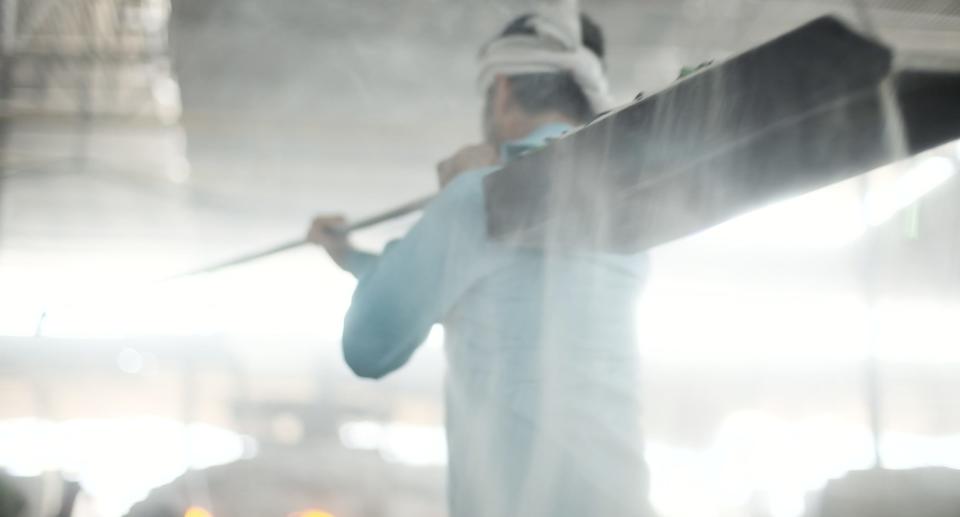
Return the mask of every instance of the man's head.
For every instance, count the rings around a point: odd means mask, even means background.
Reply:
[[[481,52],[481,61],[488,59],[480,78],[485,84],[484,132],[488,142],[497,143],[522,137],[540,125],[551,122],[562,122],[574,125],[586,123],[599,112],[608,108],[597,99],[606,99],[606,82],[603,73],[604,41],[601,29],[586,15],[580,15],[580,37],[578,42],[564,44],[545,32],[535,15],[524,15],[510,22],[494,41]],[[506,43],[490,52],[490,47]]]

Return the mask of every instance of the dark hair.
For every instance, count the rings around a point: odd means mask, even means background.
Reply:
[[[534,73],[514,75],[507,78],[511,88],[512,98],[523,110],[531,114],[555,111],[580,122],[586,122],[596,115],[583,91],[569,72],[558,72],[554,73]],[[605,48],[602,30],[588,15],[581,14],[581,40],[584,46],[593,52],[602,61],[605,54]],[[533,15],[528,14],[519,17],[510,22],[501,33],[500,37],[514,35],[536,35],[536,31],[529,23]]]

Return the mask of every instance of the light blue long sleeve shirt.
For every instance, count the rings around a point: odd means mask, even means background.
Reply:
[[[388,245],[381,256],[354,252],[348,258],[348,268],[360,279],[344,323],[343,350],[347,365],[361,377],[380,378],[405,364],[436,323],[443,323],[448,368],[445,388],[451,515],[455,517],[578,515],[645,515],[646,476],[639,433],[638,348],[635,338],[636,301],[646,275],[647,264],[644,255],[628,256],[592,252],[546,251],[511,247],[487,238],[482,179],[496,167],[463,173],[444,188],[405,237]],[[571,129],[567,125],[547,125],[502,150],[507,157],[518,149],[539,146]]]

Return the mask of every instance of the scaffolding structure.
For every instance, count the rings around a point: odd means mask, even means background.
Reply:
[[[40,165],[35,158],[50,158],[18,155],[10,146],[11,131],[24,122],[48,122],[71,127],[75,142],[71,158],[83,158],[85,137],[94,122],[172,124],[178,120],[180,111],[179,90],[172,75],[168,48],[167,25],[169,2],[164,0],[3,0],[0,10],[2,22],[2,53],[0,57],[0,165],[5,175],[28,165],[31,170]]]

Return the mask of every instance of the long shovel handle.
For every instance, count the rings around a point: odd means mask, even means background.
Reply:
[[[263,250],[243,255],[205,267],[171,276],[163,280],[171,280],[209,273],[250,262],[308,244],[307,240],[302,238],[285,242]],[[433,196],[427,196],[389,210],[354,222],[337,229],[336,231],[344,235],[382,223],[411,213],[420,210],[433,199]]]

